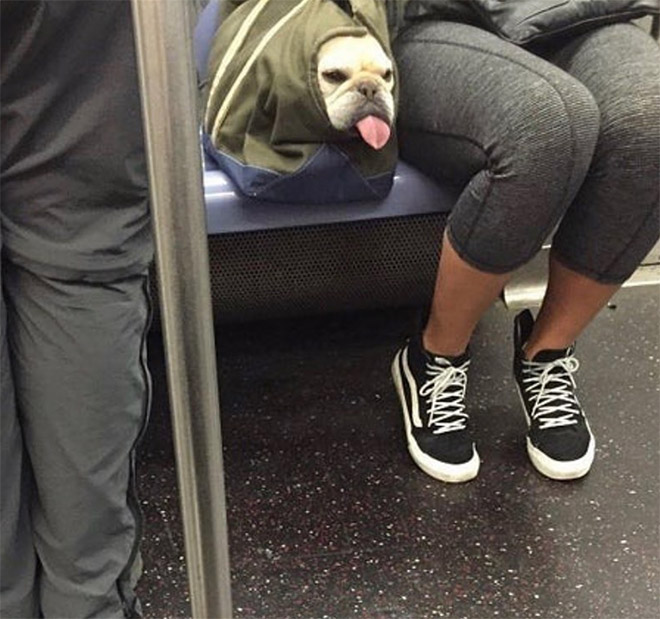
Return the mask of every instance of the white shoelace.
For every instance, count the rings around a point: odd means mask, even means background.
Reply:
[[[435,364],[427,362],[427,373],[433,377],[426,381],[420,390],[420,395],[427,396],[426,402],[429,406],[429,428],[433,428],[433,433],[438,434],[465,429],[468,416],[465,412],[464,398],[467,384],[467,369],[469,365],[469,360],[457,367],[452,366],[449,362],[441,358],[435,358]]]
[[[579,411],[579,405],[573,391],[575,387],[575,381],[572,375],[579,369],[579,362],[574,356],[570,355],[551,362],[543,362],[523,361],[523,381],[529,394],[529,398],[533,406],[530,417],[535,420],[539,418],[541,430],[549,428],[571,425],[578,423],[576,416]],[[556,368],[561,368],[564,372],[551,372]],[[541,418],[551,413],[551,417]]]

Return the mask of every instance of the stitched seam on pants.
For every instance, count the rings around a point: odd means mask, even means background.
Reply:
[[[493,177],[487,169],[484,173],[488,181],[488,187],[479,205],[478,211],[475,215],[468,232],[465,242],[465,251],[468,252],[468,247],[474,232],[483,215],[485,204],[491,193],[494,184],[493,181]],[[449,225],[451,222],[451,216],[448,223]]]
[[[639,234],[646,226],[649,220],[653,216],[657,216],[655,209],[651,208],[649,212],[642,222],[634,232],[629,240],[621,251],[617,253],[600,275],[601,278],[609,278],[608,274],[629,248],[636,240]]]
[[[475,146],[484,154],[486,161],[486,167],[481,170],[487,177],[489,182],[487,191],[485,193],[470,225],[465,241],[465,248],[467,248],[478,222],[483,212],[485,203],[490,195],[493,185],[493,179],[497,177],[491,173],[492,161],[483,145],[473,138],[459,134],[448,132],[441,132],[420,127],[410,129],[415,132],[454,138],[458,140],[467,142]],[[453,244],[456,245],[456,235],[452,233]],[[451,223],[451,213],[446,226],[449,227]],[[462,250],[467,255],[467,249]]]
[[[531,260],[538,251],[538,249],[528,256],[515,262],[513,266],[507,267],[488,265],[471,257],[467,249],[472,236],[483,212],[485,203],[490,195],[494,184],[494,180],[498,178],[497,174],[490,172],[493,166],[492,161],[484,147],[475,139],[459,134],[435,131],[431,129],[418,128],[412,127],[406,130],[454,138],[473,144],[483,152],[486,159],[486,167],[479,171],[487,175],[489,182],[488,190],[484,196],[470,226],[465,242],[465,247],[459,246],[456,235],[451,230],[451,213],[448,219],[447,228],[451,234],[452,244],[461,258],[477,268],[489,272],[505,273],[516,269]],[[549,226],[538,235],[534,246],[542,244],[556,224],[554,217]]]
[[[617,278],[611,279],[604,276],[594,270],[577,263],[563,255],[554,245],[552,248],[552,253],[553,257],[570,270],[574,271],[590,279],[599,283],[611,285],[620,285],[624,283],[627,278]]]
[[[571,135],[571,163],[570,170],[571,172],[566,179],[562,197],[557,210],[562,207],[571,184],[570,182],[572,174],[575,169],[576,157],[576,138],[573,123],[573,119],[568,112],[568,107],[560,91],[542,74],[514,59],[505,56],[497,52],[490,52],[475,46],[466,44],[447,41],[437,41],[432,39],[420,38],[412,38],[408,43],[442,45],[469,49],[491,57],[496,57],[508,62],[516,65],[540,78],[554,90],[562,104],[567,117],[569,120],[569,127]],[[566,76],[581,84],[581,82],[566,72]],[[556,66],[539,58],[542,62],[547,62],[552,66]],[[558,71],[564,71],[556,67]]]
[[[496,267],[483,263],[480,261],[476,260],[465,252],[463,248],[458,242],[452,230],[449,221],[446,227],[446,233],[455,251],[462,260],[474,268],[485,273],[498,274],[508,273],[512,269]]]
[[[152,400],[152,381],[150,372],[145,358],[147,342],[147,337],[151,327],[153,316],[153,307],[150,294],[149,275],[143,276],[142,286],[147,308],[147,315],[140,343],[139,354],[139,360],[144,382],[146,393],[145,392],[142,420],[138,434],[131,448],[129,459],[129,481],[127,495],[127,505],[135,520],[135,537],[128,563],[119,575],[116,586],[126,617],[135,617],[134,599],[132,607],[125,596],[119,581],[128,581],[131,569],[136,559],[143,531],[143,518],[137,493],[136,454],[136,449],[146,433],[149,419]]]
[[[489,171],[492,166],[492,162],[486,150],[483,145],[473,138],[459,134],[448,132],[441,132],[420,127],[418,128],[411,127],[411,131],[453,138],[467,142],[477,147],[484,154],[486,161],[486,167],[481,170],[489,179],[489,183],[488,188],[470,225],[465,244],[467,246],[483,211],[484,205],[491,192],[493,184],[492,180],[497,177]],[[451,214],[448,223],[448,227],[451,220]],[[452,236],[455,241],[456,237],[453,233]]]

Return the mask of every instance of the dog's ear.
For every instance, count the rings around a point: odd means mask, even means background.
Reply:
[[[349,15],[353,16],[353,12],[350,0],[333,0],[334,3],[343,11]]]

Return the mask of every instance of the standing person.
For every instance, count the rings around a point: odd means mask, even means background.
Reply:
[[[660,133],[660,51],[656,41],[633,23],[615,23],[570,33],[546,36],[542,43],[517,45],[484,28],[492,3],[475,0],[409,0],[405,15],[421,19],[404,28],[394,43],[400,78],[399,136],[401,156],[431,176],[465,184],[447,223],[428,323],[397,353],[392,370],[404,413],[407,439],[412,458],[427,474],[447,482],[468,481],[477,475],[480,461],[471,433],[470,402],[464,401],[470,360],[468,345],[475,326],[515,270],[530,260],[553,230],[547,291],[536,320],[528,310],[516,316],[514,331],[514,373],[524,415],[528,422],[527,451],[533,465],[547,477],[564,480],[581,477],[591,469],[596,443],[575,390],[575,340],[647,254],[659,237]],[[539,32],[552,29],[555,17],[579,18],[588,1],[557,4],[553,13],[539,13]],[[538,9],[538,2],[519,0],[515,10]],[[400,13],[404,3],[390,0],[390,13]]]
[[[2,330],[0,609],[1,617],[135,617],[141,613],[133,589],[139,560],[140,514],[134,485],[135,447],[148,415],[150,392],[145,346],[149,312],[147,274],[152,257],[147,179],[130,3],[126,1],[3,0],[0,6],[2,37],[1,92],[2,147],[1,154]]]

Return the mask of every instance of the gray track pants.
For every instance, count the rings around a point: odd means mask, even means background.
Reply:
[[[559,259],[569,267],[599,282],[620,283],[629,277],[657,240],[660,226],[660,49],[647,33],[630,24],[611,25],[530,53],[478,28],[455,23],[429,22],[412,26],[397,39],[395,50],[400,71],[401,95],[399,135],[402,156],[432,176],[461,182],[465,187],[449,219],[448,233],[459,255],[475,267],[488,272],[508,272],[527,262],[559,223],[552,245]]]
[[[1,388],[0,615],[13,617],[124,617],[140,613],[130,580],[140,534],[139,508],[133,486],[135,445],[147,419],[150,389],[145,356],[145,335],[148,323],[147,274],[152,252],[150,236],[144,151],[129,2],[2,1],[2,127],[1,208],[2,275]]]

